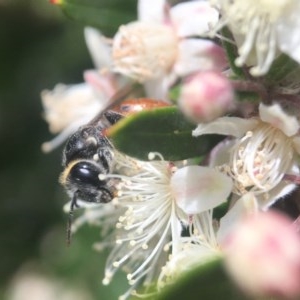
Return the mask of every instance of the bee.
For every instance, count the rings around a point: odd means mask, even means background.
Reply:
[[[64,169],[59,180],[64,187],[71,200],[70,205],[69,216],[67,228],[67,244],[70,245],[71,235],[71,228],[74,209],[79,207],[78,202],[82,201],[93,203],[108,203],[114,198],[116,189],[114,187],[117,182],[113,179],[105,179],[101,180],[99,176],[108,174],[112,172],[114,167],[114,147],[111,142],[105,135],[105,130],[118,122],[122,118],[140,111],[168,105],[162,101],[145,98],[138,98],[136,99],[128,99],[119,104],[114,103],[114,99],[110,101],[113,103],[109,108],[95,117],[92,121],[85,125],[80,127],[74,134],[70,136],[66,144],[63,152],[62,165]],[[118,94],[115,98],[120,98]]]

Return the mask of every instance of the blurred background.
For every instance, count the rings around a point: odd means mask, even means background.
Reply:
[[[62,188],[58,183],[58,177],[62,169],[60,164],[62,147],[48,154],[41,153],[41,144],[52,138],[43,119],[40,92],[45,89],[52,89],[58,83],[78,83],[83,81],[83,71],[93,67],[83,37],[83,27],[80,23],[71,21],[63,15],[59,7],[52,5],[46,0],[0,0],[0,139],[1,143],[0,190],[0,299],[9,300],[114,300],[126,290],[126,282],[121,273],[108,288],[101,285],[106,253],[100,254],[92,249],[93,242],[99,239],[98,228],[85,227],[78,231],[73,238],[71,247],[67,247],[65,242],[67,217],[61,210],[67,198]],[[300,209],[299,200],[295,208],[291,201],[288,208],[277,205],[282,209],[287,209],[292,215]]]
[[[0,0],[0,57],[1,61],[0,78],[0,137],[1,143],[0,192],[0,299],[11,300],[35,300],[116,299],[125,289],[125,281],[121,276],[111,286],[103,287],[101,283],[103,273],[105,253],[101,255],[92,249],[93,242],[98,239],[98,229],[82,228],[73,239],[71,247],[67,247],[65,241],[65,233],[67,217],[62,211],[62,206],[68,200],[58,182],[58,177],[61,170],[60,162],[62,149],[60,148],[49,154],[42,153],[40,149],[41,143],[52,138],[42,117],[42,108],[40,100],[40,92],[45,89],[52,89],[56,83],[81,83],[83,71],[92,67],[92,63],[86,48],[83,36],[83,26],[66,18],[58,7],[52,5],[46,0]]]

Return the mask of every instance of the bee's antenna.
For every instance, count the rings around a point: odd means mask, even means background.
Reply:
[[[75,192],[70,204],[70,210],[68,215],[68,219],[66,233],[67,234],[66,239],[67,246],[70,246],[71,243],[72,227],[74,208],[75,207],[79,207],[77,203],[77,197],[78,191]]]

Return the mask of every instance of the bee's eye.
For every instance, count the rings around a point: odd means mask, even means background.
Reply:
[[[85,184],[89,185],[98,186],[102,183],[99,179],[100,170],[97,166],[91,163],[83,161],[84,162],[79,162],[74,165],[71,170],[69,175],[71,180]]]

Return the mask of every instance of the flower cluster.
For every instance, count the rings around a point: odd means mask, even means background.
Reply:
[[[80,204],[85,211],[72,224],[73,233],[84,223],[95,223],[102,227],[102,240],[94,245],[96,249],[111,248],[104,274],[103,284],[109,284],[117,270],[124,269],[130,287],[121,299],[135,295],[150,296],[173,283],[189,271],[210,261],[220,259],[241,291],[251,296],[294,298],[300,297],[300,243],[299,230],[284,213],[273,212],[273,206],[280,198],[284,201],[296,190],[300,180],[299,156],[300,152],[300,91],[299,87],[300,57],[299,21],[300,3],[296,0],[254,1],[244,0],[185,1],[172,6],[167,0],[138,0],[138,19],[128,24],[122,24],[110,40],[94,28],[85,28],[86,42],[95,63],[95,69],[84,73],[85,83],[72,86],[57,85],[53,91],[44,91],[41,95],[51,133],[59,133],[57,137],[43,145],[44,151],[50,151],[110,104],[109,99],[125,86],[137,84],[143,87],[144,96],[177,108],[181,119],[177,128],[167,134],[157,128],[150,128],[155,134],[149,136],[149,159],[145,161],[135,158],[133,153],[116,149],[106,136],[109,119],[99,125],[106,142],[92,153],[98,138],[87,137],[89,150],[82,150],[84,163],[72,176],[79,182],[81,176],[86,176],[75,193],[79,195],[83,185],[87,195],[90,180],[111,197],[109,204],[82,197]],[[197,158],[188,146],[181,148],[176,139],[188,131],[187,143],[199,139],[210,141],[218,135],[222,137],[208,149],[198,153]],[[172,142],[174,148],[187,149],[183,154],[177,149],[172,153],[162,153],[157,150]],[[98,172],[87,173],[89,160],[95,166],[102,164]],[[138,149],[141,133],[137,132],[134,142]],[[165,119],[166,129],[172,122],[170,113]],[[71,201],[71,210],[78,205],[75,195]],[[76,159],[74,142],[68,149]],[[78,161],[65,163],[70,171]],[[134,130],[145,130],[133,125]],[[181,133],[181,123],[186,125]],[[108,147],[109,155],[102,149]],[[156,137],[165,135],[165,140]]]

